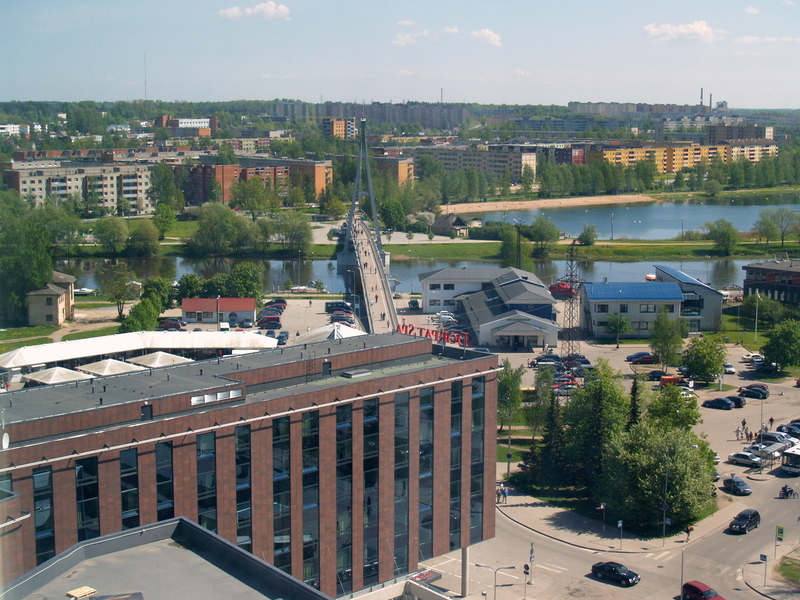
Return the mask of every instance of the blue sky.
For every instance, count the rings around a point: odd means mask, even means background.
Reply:
[[[565,104],[571,100],[696,104],[703,86],[705,102],[726,100],[733,108],[800,108],[800,0],[669,0],[662,2],[616,0],[497,0],[491,2],[468,0],[371,0],[0,0],[2,66],[0,70],[0,100],[128,100],[145,98],[145,53],[147,59],[147,99],[195,101],[288,98],[309,101],[439,101],[441,89],[445,101],[522,104]]]

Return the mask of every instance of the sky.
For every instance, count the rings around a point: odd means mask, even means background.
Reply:
[[[800,108],[800,0],[665,0],[660,2],[619,0],[405,0],[398,2],[375,0],[0,0],[0,22],[5,23],[0,41],[0,100],[135,100],[194,101],[295,99],[304,101],[383,102],[423,101],[470,102],[493,104],[566,104],[571,101],[698,104],[702,87],[704,102],[727,101],[730,108]]]

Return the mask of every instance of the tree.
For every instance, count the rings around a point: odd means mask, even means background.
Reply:
[[[93,233],[95,238],[105,251],[113,255],[117,255],[125,249],[127,240],[129,233],[127,224],[125,220],[118,217],[106,216],[97,220],[94,226]]]
[[[660,309],[653,325],[649,341],[649,345],[658,363],[665,369],[669,366],[676,366],[679,353],[683,345],[683,338],[688,335],[688,321],[682,318],[672,319],[666,305]]]
[[[711,223],[706,223],[705,227],[708,229],[708,236],[713,242],[716,250],[721,254],[725,256],[729,256],[738,242],[739,234],[731,222],[724,219],[719,219]]]
[[[268,209],[268,195],[263,180],[259,177],[252,177],[244,181],[235,181],[231,190],[232,196],[230,204],[232,208],[248,213],[254,222],[259,215],[264,214]]]
[[[683,352],[683,363],[693,377],[708,382],[713,381],[722,373],[727,354],[724,344],[721,340],[710,337],[693,338]]]
[[[144,284],[142,290],[142,297],[151,299],[159,314],[168,309],[172,302],[172,297],[173,287],[171,282],[165,278],[156,276],[152,276],[147,279]]]
[[[511,365],[510,361],[506,358],[503,362],[503,369],[498,375],[498,413],[500,424],[500,431],[506,424],[510,428],[514,418],[519,409],[522,395],[521,389],[522,377],[525,371],[525,366],[523,365],[515,369]]]
[[[764,356],[764,362],[768,364],[776,364],[780,369],[790,366],[796,366],[800,365],[800,321],[792,319],[788,319],[775,326],[770,334],[769,339],[762,347],[761,350]]]
[[[238,231],[237,221],[242,218],[236,215],[228,205],[210,203],[203,206],[199,212],[198,228],[196,232],[188,242],[189,249],[195,253],[202,254],[222,255],[228,253],[235,244]]]
[[[255,298],[259,304],[263,296],[264,282],[264,276],[265,274],[263,266],[252,262],[242,262],[234,266],[229,275],[230,287],[236,297],[245,298]]]
[[[770,209],[766,209],[759,212],[759,218],[754,225],[754,230],[760,238],[764,238],[766,247],[768,246],[770,239],[774,239],[780,236],[780,231],[774,217],[774,212]]]
[[[223,144],[219,149],[215,161],[216,165],[233,165],[240,164],[233,148],[230,144]]]
[[[718,196],[723,190],[723,186],[720,182],[715,179],[711,179],[705,182],[704,189],[705,193],[714,198]]]
[[[119,263],[113,264],[109,263],[98,270],[98,279],[101,288],[104,293],[112,297],[116,305],[118,313],[118,319],[122,321],[125,303],[137,297],[137,289],[133,282],[136,275],[123,263]]]
[[[570,434],[567,441],[566,467],[571,471],[577,483],[591,488],[603,479],[603,469],[602,458],[611,439],[625,428],[629,412],[629,400],[620,383],[620,374],[613,371],[605,360],[600,359],[594,373],[595,377],[586,383],[584,388],[576,390],[564,410],[564,422]]]
[[[624,518],[626,526],[651,535],[660,534],[663,516],[662,504],[666,504],[674,526],[681,528],[698,520],[712,507],[713,499],[710,493],[711,467],[698,447],[700,441],[694,433],[684,429],[663,427],[651,421],[646,420],[614,437],[607,446],[603,462],[603,477],[594,497],[605,502],[612,512],[612,518]]]
[[[681,389],[672,384],[661,389],[647,407],[646,418],[660,427],[665,428],[675,428],[688,431],[701,420],[696,398],[693,394],[685,398],[681,396]]]
[[[527,397],[527,405],[521,409],[525,423],[531,432],[533,442],[538,434],[538,430],[544,426],[548,406],[554,395],[552,387],[553,383],[553,370],[545,368],[538,371],[536,377],[535,388],[531,394]]]
[[[785,207],[780,207],[772,211],[772,217],[779,231],[781,246],[783,249],[785,239],[788,234],[797,229],[798,223],[798,218],[796,213]]]
[[[523,166],[521,181],[521,187],[523,192],[527,194],[531,192],[535,179],[535,171],[531,166],[527,164]]]
[[[310,225],[306,216],[299,212],[293,211],[283,211],[276,216],[275,223],[275,234],[291,257],[302,256],[307,254],[310,250],[310,246],[313,238]]]
[[[541,458],[541,470],[548,479],[554,482],[563,481],[565,477],[564,465],[565,461],[567,437],[566,430],[563,420],[562,410],[557,396],[553,393],[551,384],[549,392],[549,400],[546,414],[540,454]],[[549,379],[552,383],[552,373]]]
[[[199,298],[202,292],[203,280],[196,273],[186,273],[179,278],[177,287],[176,300],[180,304],[184,298]]]
[[[150,187],[147,191],[147,198],[152,206],[157,206],[162,203],[169,205],[175,210],[181,210],[185,202],[181,193],[175,182],[175,176],[172,168],[169,164],[161,162],[150,168]]]
[[[151,257],[158,253],[160,248],[159,239],[159,233],[151,220],[145,220],[140,222],[137,228],[128,236],[126,250],[130,255],[142,257]]]
[[[174,227],[177,221],[176,212],[172,205],[166,202],[157,204],[152,221],[159,234],[159,240],[163,240],[168,232]]]
[[[642,409],[643,399],[645,394],[644,377],[641,373],[636,373],[633,379],[630,396],[630,404],[627,422],[625,428],[627,432],[640,421]]]
[[[787,309],[780,302],[754,292],[748,295],[744,300],[741,306],[741,313],[755,320],[757,314],[759,323],[770,325],[775,325],[783,319]]]
[[[160,312],[156,304],[158,299],[152,297],[143,297],[142,300],[132,307],[128,314],[123,320],[119,328],[119,333],[123,333],[139,331],[150,331],[156,329]]]
[[[578,244],[585,246],[589,246],[593,245],[599,236],[598,231],[596,226],[592,224],[584,223],[583,229],[577,238]]]
[[[617,345],[619,345],[619,339],[620,335],[630,332],[632,329],[631,323],[629,318],[623,315],[616,313],[612,313],[608,315],[608,320],[604,328],[607,334],[616,338]]]
[[[532,224],[528,229],[529,234],[528,236],[534,244],[534,255],[538,257],[543,257],[547,255],[549,245],[558,240],[559,234],[558,227],[547,217],[540,215],[535,218]]]

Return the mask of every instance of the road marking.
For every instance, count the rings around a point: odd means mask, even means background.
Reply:
[[[567,571],[567,568],[563,567],[559,567],[553,566],[554,567],[545,566],[544,564],[540,564],[539,563],[538,568],[544,569],[549,571],[557,573],[561,573]]]
[[[656,556],[654,560],[659,560],[665,556],[671,553],[671,551],[665,551],[663,552],[657,556]]]

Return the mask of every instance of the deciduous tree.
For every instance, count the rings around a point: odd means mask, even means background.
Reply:
[[[707,382],[715,380],[719,374],[723,373],[723,366],[727,355],[725,347],[722,341],[712,337],[692,338],[683,353],[683,363],[693,377]]]
[[[764,356],[764,361],[768,364],[774,363],[780,368],[800,365],[800,321],[792,319],[787,319],[774,327],[770,334],[769,339],[762,347],[761,350]]]
[[[677,366],[678,355],[683,345],[683,339],[688,333],[688,322],[683,318],[672,319],[666,307],[662,307],[659,312],[654,322],[649,341],[650,348],[658,363],[664,368],[671,366]]]
[[[713,222],[708,223],[704,226],[708,229],[708,236],[713,242],[716,250],[722,255],[726,256],[730,255],[739,240],[739,234],[732,223],[724,219],[719,219]]]
[[[503,370],[498,373],[498,415],[500,419],[500,431],[506,425],[511,426],[513,420],[519,409],[522,395],[521,388],[522,376],[525,371],[525,366],[521,366],[516,368],[512,367],[510,361],[506,358],[503,362]]]
[[[125,249],[129,233],[128,227],[126,221],[118,217],[107,216],[101,218],[96,221],[93,229],[93,234],[95,238],[105,251],[113,255],[118,255]]]
[[[113,299],[116,305],[118,312],[118,319],[122,320],[124,311],[125,303],[137,297],[138,293],[137,285],[133,284],[135,274],[123,263],[110,263],[98,269],[98,279],[102,291]]]

